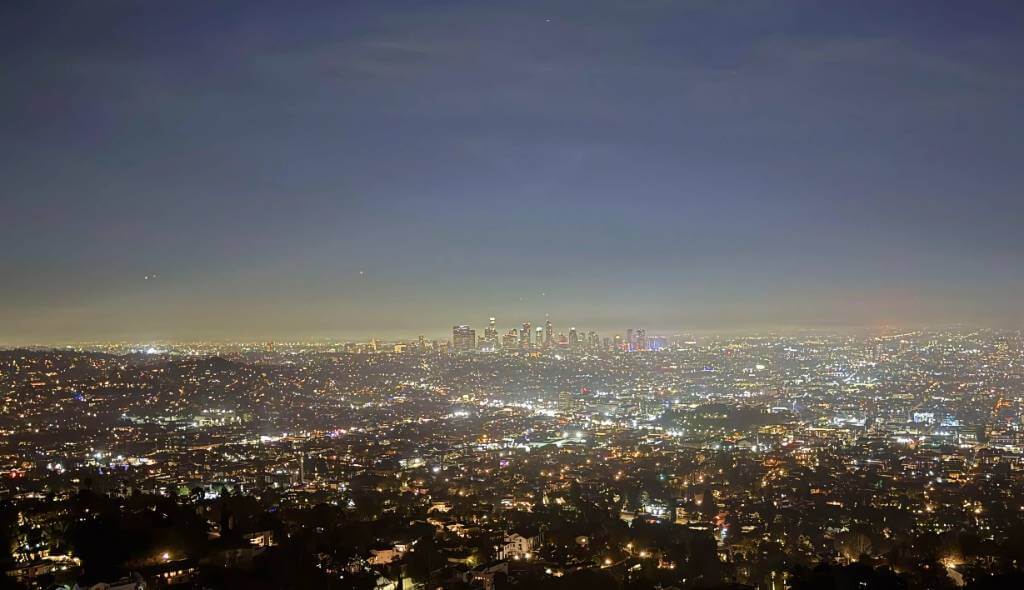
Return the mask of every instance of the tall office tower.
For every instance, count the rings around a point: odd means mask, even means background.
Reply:
[[[545,348],[551,348],[552,344],[553,334],[553,327],[551,321],[548,319],[547,318],[545,322],[544,343]]]
[[[579,342],[578,335],[577,331],[575,327],[571,327],[569,332],[568,341],[569,347],[572,349],[577,349]]]
[[[567,414],[571,412],[574,405],[574,401],[572,393],[568,388],[566,388],[559,392],[559,403],[560,409],[563,413]]]
[[[597,351],[600,347],[600,340],[597,334],[593,331],[589,331],[587,335],[587,348],[592,351]]]
[[[496,327],[496,318],[492,317],[489,320],[489,324],[484,331],[484,343],[482,348],[492,351],[497,350],[498,346],[498,331]]]
[[[538,326],[535,331],[536,331],[535,347],[541,349],[544,335],[542,326]]]
[[[522,328],[519,335],[520,337],[520,348],[527,349],[531,348],[531,338],[532,334],[530,322],[525,322],[522,324]]]
[[[648,345],[645,329],[638,329],[636,332],[636,345],[635,349],[641,351],[647,351]]]
[[[630,328],[631,329],[627,329],[626,336],[625,346],[626,350],[631,351],[635,349],[634,329]]]
[[[506,350],[512,350],[519,347],[519,334],[517,329],[513,328],[502,337],[502,348]]]
[[[614,343],[613,349],[618,351],[623,349],[623,344],[621,335],[615,335],[613,345]]]
[[[425,351],[427,347],[426,344],[425,337],[424,335],[420,335],[418,339],[418,349],[421,351]]]
[[[453,336],[452,341],[453,345],[453,349],[455,353],[470,351],[474,350],[476,346],[476,336],[475,331],[467,325],[457,325],[453,327]]]

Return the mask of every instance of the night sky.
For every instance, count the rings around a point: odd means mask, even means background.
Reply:
[[[0,12],[0,344],[108,339],[252,339],[440,335],[456,323],[484,324],[493,314],[502,329],[549,314],[558,329],[684,331],[972,324],[1020,327],[1024,313],[1024,2],[543,1],[189,2],[178,0],[49,2],[5,0]]]

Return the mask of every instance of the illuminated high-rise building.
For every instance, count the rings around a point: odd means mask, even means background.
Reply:
[[[574,349],[578,348],[579,340],[577,331],[575,327],[571,327],[569,333],[568,338],[568,342],[569,348]]]
[[[535,348],[541,348],[544,337],[543,330],[541,326],[536,327]]]
[[[571,412],[574,405],[574,401],[572,391],[566,388],[559,392],[559,403],[560,409],[563,413],[567,414]]]
[[[505,350],[513,350],[519,347],[519,334],[517,329],[513,328],[502,337],[502,348]]]
[[[498,341],[498,331],[496,325],[496,318],[490,317],[488,326],[484,329],[484,337],[482,343],[481,348],[490,351],[497,350],[499,342]]]
[[[519,335],[520,337],[520,348],[527,349],[531,348],[531,338],[532,334],[530,322],[525,322],[522,324],[522,328]]]
[[[625,348],[627,351],[631,351],[635,349],[635,345],[634,330],[632,328],[628,329],[627,328],[625,344]]]
[[[640,351],[647,351],[648,345],[645,329],[638,329],[636,332],[636,340],[634,349]]]
[[[544,340],[544,348],[551,348],[552,344],[553,334],[553,326],[550,320],[546,319],[545,323]]]
[[[470,351],[476,349],[476,336],[475,331],[467,325],[457,325],[453,327],[453,337],[452,339],[453,349],[455,353]]]

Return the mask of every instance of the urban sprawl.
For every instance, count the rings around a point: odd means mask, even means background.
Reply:
[[[355,342],[102,344],[0,351],[0,554],[6,575],[0,587],[125,589],[160,588],[362,588],[375,590],[550,588],[894,588],[1019,587],[1024,563],[1024,333],[966,330],[746,336],[654,335],[637,328],[613,335],[527,323],[501,330],[493,318],[483,328],[455,325],[450,338]]]

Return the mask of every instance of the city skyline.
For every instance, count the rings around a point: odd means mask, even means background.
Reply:
[[[494,315],[474,322],[455,324],[447,328],[435,325],[425,330],[369,331],[357,333],[313,334],[296,334],[278,337],[204,337],[197,335],[174,337],[128,337],[39,340],[0,340],[0,348],[26,348],[69,347],[88,350],[110,346],[133,346],[143,350],[150,345],[245,345],[257,346],[269,344],[366,344],[371,342],[414,344],[422,339],[432,343],[444,342],[454,344],[453,329],[469,329],[476,344],[493,337],[498,343],[497,349],[557,348],[557,338],[564,337],[566,347],[572,331],[576,331],[580,338],[589,333],[605,338],[628,340],[630,334],[637,330],[649,338],[698,339],[733,337],[853,336],[889,337],[902,333],[921,333],[951,331],[961,333],[984,331],[1019,333],[1019,328],[961,324],[890,324],[846,326],[812,325],[740,327],[729,329],[698,328],[676,329],[653,327],[642,322],[628,326],[611,326],[599,328],[585,322],[578,325],[565,323],[553,324],[549,315],[545,314],[543,323],[537,324],[529,319],[520,323],[513,319],[499,321]],[[515,333],[516,346],[501,345],[502,340]],[[521,336],[526,329],[531,334],[528,347],[522,343]],[[496,329],[496,335],[487,334],[490,329]]]
[[[0,2],[0,410],[0,590],[986,590],[1024,587],[1024,268],[1021,236],[1024,177],[1024,1],[887,0],[9,0]]]
[[[10,2],[0,8],[0,72],[15,83],[0,97],[4,209],[0,234],[0,341],[10,343],[124,339],[390,337],[496,313],[523,318],[550,315],[603,328],[643,324],[669,330],[951,324],[1021,327],[1024,286],[1016,220],[1024,216],[1019,149],[1024,10],[1012,3],[861,2],[826,6],[813,3],[603,2],[306,3],[300,12],[289,3],[178,2],[173,6],[85,2]]]

